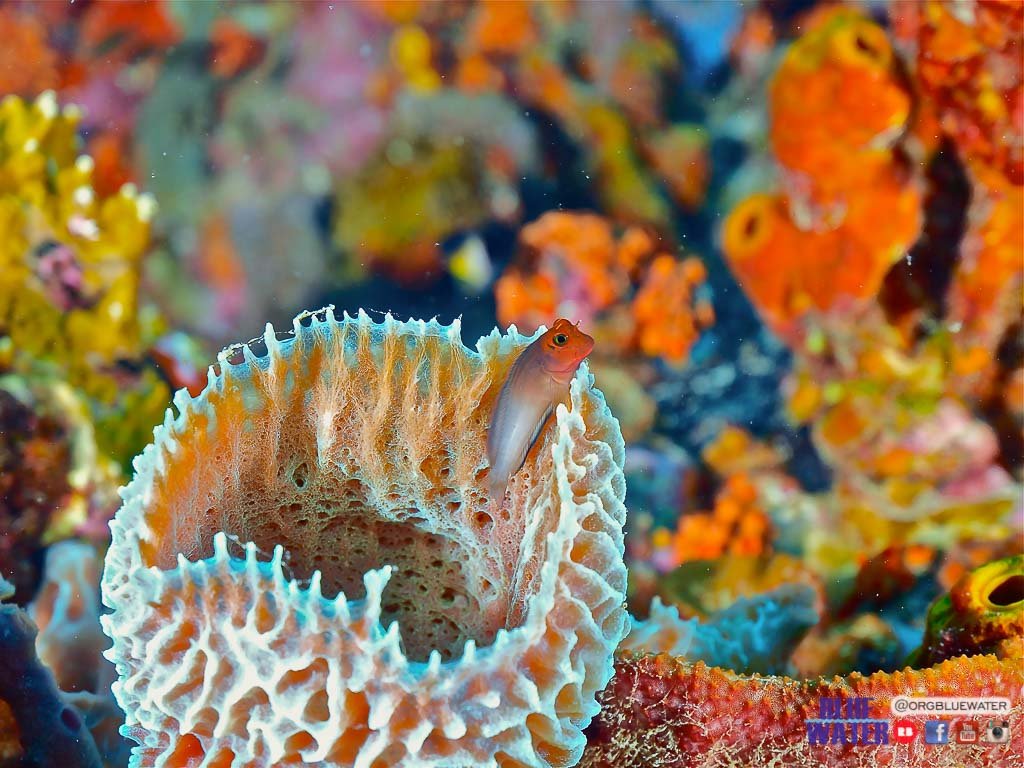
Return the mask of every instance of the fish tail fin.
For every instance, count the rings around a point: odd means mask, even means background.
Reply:
[[[496,517],[503,505],[508,483],[507,480],[498,480],[489,484],[490,508],[492,516]]]

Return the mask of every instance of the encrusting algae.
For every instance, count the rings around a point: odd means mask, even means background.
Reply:
[[[571,766],[579,760],[585,743],[582,731],[598,711],[595,697],[611,676],[612,653],[627,630],[623,552],[623,444],[617,425],[584,366],[568,385],[568,396],[512,481],[503,508],[493,517],[487,493],[486,430],[501,380],[529,337],[491,333],[471,352],[460,342],[458,325],[335,316],[332,308],[295,318],[292,334],[279,336],[268,325],[261,357],[255,342],[225,351],[198,398],[180,391],[153,443],[135,462],[136,473],[114,522],[103,581],[104,629],[115,642],[109,656],[119,670],[114,692],[126,714],[137,766],[271,766],[322,762],[359,766]]]

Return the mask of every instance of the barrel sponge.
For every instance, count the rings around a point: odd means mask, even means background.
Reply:
[[[494,331],[468,350],[461,342],[458,324],[342,316],[329,309],[297,316],[289,334],[276,334],[269,325],[262,339],[224,350],[197,398],[180,391],[152,443],[135,462],[135,474],[114,520],[102,586],[105,631],[114,642],[107,654],[117,667],[114,693],[126,713],[125,734],[136,740],[131,766],[251,767],[310,764],[325,766],[572,766],[582,757],[583,731],[600,709],[595,697],[612,676],[612,653],[629,628],[625,606],[623,441],[588,368],[582,365],[498,509],[486,495],[486,431],[499,390],[515,357],[532,338]]]

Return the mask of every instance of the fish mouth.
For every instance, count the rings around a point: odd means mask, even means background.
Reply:
[[[559,375],[573,374],[584,359],[585,359],[586,355],[580,357],[564,367],[546,367],[546,371],[550,374],[561,374]]]

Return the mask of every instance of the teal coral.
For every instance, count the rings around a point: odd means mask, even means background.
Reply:
[[[633,622],[632,631],[620,646],[621,651],[656,653],[665,653],[692,662],[701,661],[709,665],[740,673],[783,674],[792,672],[790,659],[795,648],[819,618],[814,606],[818,596],[811,587],[803,585],[785,585],[758,596],[739,599],[732,605],[703,622],[695,618],[682,619],[676,607],[663,605],[657,596],[652,603],[649,619]]]

